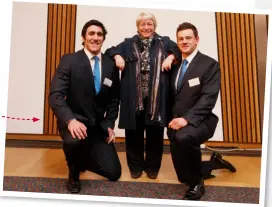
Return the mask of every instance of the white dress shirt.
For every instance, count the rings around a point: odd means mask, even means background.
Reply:
[[[102,72],[101,67],[102,69],[101,64],[102,66],[101,61],[102,54],[101,52],[97,55],[92,54],[90,51],[85,48],[84,49],[84,50],[88,58],[89,58],[92,69],[92,73],[94,71],[94,67],[95,61],[93,58],[95,56],[97,56],[99,59],[100,77],[100,81],[101,80]]]
[[[188,61],[187,66],[187,70],[189,66],[189,65],[192,61],[193,59],[196,55],[198,51],[198,49],[195,49],[193,53],[191,53],[187,58],[183,58],[182,56],[182,62],[180,67],[176,78],[175,84],[176,90],[177,88],[177,84],[179,75],[181,71],[181,67],[184,60],[185,59]]]

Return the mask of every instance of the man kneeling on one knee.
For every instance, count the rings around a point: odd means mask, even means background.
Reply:
[[[198,51],[197,47],[199,40],[198,32],[195,26],[186,22],[179,25],[176,32],[177,44],[182,56],[182,61],[177,65],[172,67],[172,93],[173,97],[172,120],[169,124],[167,133],[170,140],[170,148],[174,167],[179,181],[184,183],[189,187],[183,199],[192,200],[201,198],[205,191],[202,172],[202,167],[200,145],[213,136],[218,122],[218,117],[211,112],[216,103],[220,87],[220,68],[218,62],[212,58]]]
[[[103,24],[96,20],[90,20],[83,26],[81,34],[84,48],[74,53],[64,55],[61,59],[60,63],[52,80],[49,97],[49,103],[52,110],[57,119],[60,135],[63,140],[63,148],[69,170],[67,189],[73,193],[78,193],[81,188],[79,177],[81,171],[89,170],[113,181],[117,181],[121,175],[121,164],[114,146],[115,136],[113,131],[115,122],[118,116],[120,89],[119,71],[114,62],[108,57],[101,53],[101,48],[106,36],[107,32]]]

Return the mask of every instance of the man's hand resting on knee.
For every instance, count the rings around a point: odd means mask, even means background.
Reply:
[[[74,120],[69,121],[68,125],[68,129],[70,132],[73,138],[84,139],[87,137],[87,130],[86,126],[82,123],[76,120],[77,119],[72,119]]]
[[[184,127],[188,124],[187,120],[183,119],[185,118],[179,117],[181,118],[175,118],[169,123],[168,127],[173,129],[174,130],[178,130]]]
[[[109,136],[106,140],[106,141],[108,144],[112,142],[115,143],[115,134],[113,130],[114,129],[108,128],[108,132]]]

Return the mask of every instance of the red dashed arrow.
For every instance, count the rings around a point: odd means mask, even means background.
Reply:
[[[31,118],[33,119],[27,118],[18,118],[7,116],[2,116],[2,118],[5,118],[13,120],[21,120],[26,121],[24,120],[28,121],[33,120],[31,121],[36,122],[40,120],[41,119],[39,119],[35,117]]]

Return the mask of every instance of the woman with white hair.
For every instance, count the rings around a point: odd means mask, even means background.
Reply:
[[[174,61],[181,57],[175,42],[171,41],[169,37],[165,36],[161,36],[155,32],[157,25],[156,17],[150,13],[141,13],[136,20],[137,34],[130,38],[127,38],[115,47],[110,48],[105,52],[114,59],[117,66],[121,71],[121,98],[119,122],[119,128],[125,129],[127,163],[131,173],[132,178],[139,178],[144,170],[150,179],[156,179],[161,165],[163,150],[164,129],[168,124],[170,120],[168,116],[171,114],[171,106],[169,94],[170,80],[170,75],[171,71],[168,71]],[[146,144],[144,141],[144,131],[146,131]],[[146,158],[144,155],[146,152]]]

